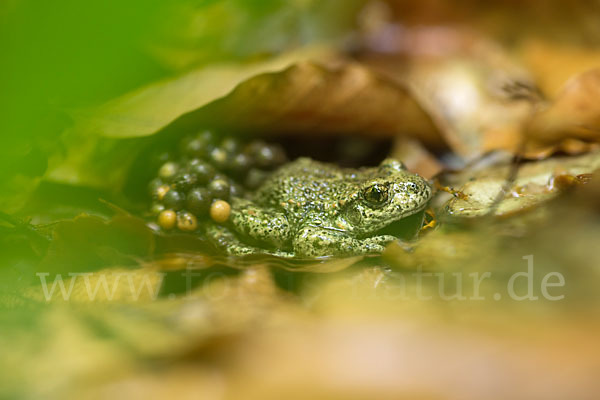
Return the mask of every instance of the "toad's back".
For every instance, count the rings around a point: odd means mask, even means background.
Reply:
[[[269,207],[290,209],[291,208],[312,208],[335,203],[356,188],[359,178],[357,170],[344,170],[331,165],[314,161],[304,158],[300,158],[278,170],[263,184],[254,197],[256,203]]]

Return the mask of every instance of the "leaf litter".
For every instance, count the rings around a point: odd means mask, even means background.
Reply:
[[[315,260],[284,260],[274,257],[224,258],[197,236],[158,232],[136,213],[114,212],[112,216],[80,215],[35,227],[50,233],[51,241],[29,268],[26,283],[2,296],[3,320],[2,347],[14,349],[0,364],[11,376],[0,379],[7,394],[25,397],[87,397],[206,393],[208,398],[279,398],[302,392],[314,398],[359,397],[397,398],[408,395],[444,398],[585,397],[598,391],[595,371],[600,350],[596,343],[598,298],[595,286],[599,273],[595,248],[598,238],[597,172],[599,165],[596,92],[597,71],[582,72],[565,85],[563,91],[538,96],[536,70],[514,69],[512,57],[498,46],[473,46],[468,53],[446,55],[437,59],[409,58],[411,67],[403,70],[389,60],[387,66],[402,74],[392,76],[361,57],[315,55],[285,58],[260,65],[199,70],[128,94],[89,113],[80,113],[69,133],[67,159],[57,161],[46,180],[121,191],[133,158],[154,140],[179,137],[181,131],[214,126],[244,135],[263,134],[274,140],[289,135],[392,137],[396,140],[395,154],[420,154],[408,165],[452,189],[438,195],[432,204],[438,224],[410,243],[392,243],[381,256]],[[511,301],[503,291],[512,275],[526,271],[529,255],[535,262],[536,286],[546,273],[561,273],[566,281],[564,301]],[[48,300],[36,273],[43,273],[48,283],[62,273],[66,289],[72,286],[73,301],[64,301],[59,287]],[[530,95],[501,98],[493,89],[498,73],[515,88],[521,82]],[[8,223],[2,249],[25,239]],[[470,274],[487,272],[493,277],[474,290]],[[503,385],[470,379],[483,372]],[[88,288],[113,288],[112,297],[101,290],[90,300]],[[426,283],[416,281],[419,272],[429,273]],[[515,290],[522,294],[529,289],[521,280]],[[484,300],[459,301],[479,294]],[[143,289],[135,297],[130,284]],[[516,156],[518,162],[515,176],[510,179]]]

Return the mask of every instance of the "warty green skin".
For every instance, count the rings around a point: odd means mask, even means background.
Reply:
[[[232,212],[226,225],[210,224],[206,233],[230,254],[235,255],[266,253],[280,256],[309,258],[326,256],[355,255],[381,252],[386,244],[398,238],[390,235],[378,235],[377,231],[394,222],[423,210],[432,196],[431,186],[423,178],[406,170],[402,163],[392,159],[386,159],[378,167],[355,169],[346,169],[305,158],[300,158],[282,167],[271,175],[249,199],[239,198],[231,199]],[[384,199],[376,203],[368,201],[368,193],[375,185],[378,193],[385,192]]]

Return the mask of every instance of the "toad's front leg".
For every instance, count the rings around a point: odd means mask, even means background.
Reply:
[[[212,224],[206,228],[206,233],[210,241],[229,255],[238,256],[258,254],[267,254],[286,258],[290,258],[294,256],[294,253],[281,250],[282,249],[269,250],[249,245],[244,243],[237,238],[235,234],[226,227]]]
[[[297,256],[308,257],[357,255],[375,253],[381,253],[385,248],[386,244],[397,239],[393,236],[387,235],[377,236],[364,239],[358,239],[348,236],[343,232],[335,230],[310,226],[301,229],[295,237],[293,243],[294,251]]]
[[[230,220],[236,231],[258,241],[263,242],[278,249],[285,248],[290,241],[290,225],[285,215],[276,211],[266,210],[256,206],[253,202],[242,199],[237,199],[233,204]]]

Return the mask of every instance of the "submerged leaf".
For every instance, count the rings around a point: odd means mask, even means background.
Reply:
[[[202,238],[197,235],[171,234],[162,234],[150,228],[143,219],[127,214],[120,213],[109,219],[91,215],[81,215],[72,220],[61,221],[47,227],[52,233],[52,239],[45,255],[38,266],[38,270],[52,274],[64,272],[86,272],[116,265],[137,267],[141,264],[149,263],[155,256],[181,251],[211,253],[212,247]]]

